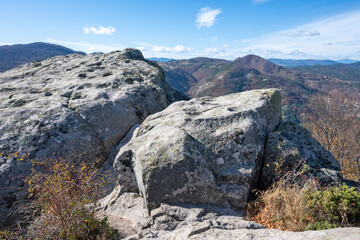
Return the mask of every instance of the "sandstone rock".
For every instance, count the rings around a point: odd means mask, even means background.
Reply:
[[[266,136],[275,129],[281,120],[280,103],[280,91],[275,89],[257,90],[223,96],[217,98],[207,97],[174,103],[163,111],[148,117],[140,127],[136,129],[132,138],[126,145],[121,148],[114,164],[115,170],[119,180],[120,187],[129,191],[141,193],[147,206],[150,210],[158,207],[162,202],[173,203],[209,203],[241,209],[245,206],[252,187],[257,184]]]
[[[53,157],[69,158],[85,153],[82,157],[90,161],[97,159],[105,160],[111,150],[128,131],[134,125],[140,123],[149,115],[162,110],[171,103],[179,99],[184,99],[182,95],[172,90],[166,82],[164,73],[161,68],[152,62],[145,60],[140,51],[133,49],[126,50],[100,55],[70,55],[51,58],[40,62],[27,64],[15,69],[0,74],[0,152],[11,153],[27,154],[32,159],[41,159]],[[13,158],[1,157],[0,162],[0,217],[2,221],[13,201],[20,200],[18,188],[21,184],[21,178],[13,179],[21,175],[26,176],[29,169],[28,163],[19,163]],[[8,180],[7,189],[3,188]]]
[[[284,122],[279,126],[277,130],[269,135],[266,145],[266,150],[260,182],[260,188],[265,189],[269,187],[276,180],[287,172],[291,171],[298,172],[307,167],[308,169],[302,173],[299,177],[310,179],[317,180],[323,185],[329,185],[342,182],[342,176],[339,162],[331,155],[331,153],[325,150],[322,145],[313,138],[308,130],[297,124],[289,122]],[[276,175],[276,171],[281,171],[281,174]]]

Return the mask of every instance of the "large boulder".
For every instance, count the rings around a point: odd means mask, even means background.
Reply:
[[[334,158],[330,152],[326,151],[320,143],[312,137],[310,132],[306,129],[298,124],[283,121],[277,129],[269,135],[266,144],[264,161],[259,184],[259,188],[266,189],[285,175],[289,176],[291,181],[306,182],[309,180],[315,181],[324,186],[328,185],[337,184],[342,182],[342,176],[339,162]]]
[[[21,199],[24,193],[17,188],[22,185],[21,176],[26,176],[30,167],[28,162],[18,161],[13,157],[8,157],[10,153],[18,153],[18,156],[27,155],[32,159],[44,159],[52,157],[67,158],[77,157],[81,154],[82,158],[91,161],[98,159],[105,161],[111,150],[125,135],[133,125],[141,123],[149,115],[162,110],[171,103],[179,99],[184,99],[182,95],[171,89],[166,82],[164,73],[160,67],[153,62],[145,60],[141,52],[134,49],[126,49],[106,54],[88,55],[71,55],[55,57],[39,62],[27,64],[15,69],[0,74],[0,153],[4,153],[0,159],[0,221],[4,220],[13,202]]]
[[[174,103],[161,112],[151,115],[138,127],[132,130],[119,146],[119,152],[113,165],[118,179],[118,185],[113,192],[101,201],[101,213],[111,219],[118,219],[114,222],[127,221],[127,225],[120,226],[120,230],[131,229],[137,233],[127,239],[248,239],[259,239],[318,238],[332,234],[328,231],[300,234],[283,232],[275,230],[265,230],[263,226],[244,219],[244,208],[253,189],[262,186],[267,187],[287,171],[275,174],[274,163],[282,156],[285,160],[282,167],[299,164],[307,165],[307,171],[301,172],[302,168],[293,168],[300,171],[299,175],[316,177],[329,184],[340,183],[342,179],[339,166],[334,158],[300,125],[288,122],[281,122],[280,93],[278,89],[264,89],[233,94],[215,98],[207,97]],[[342,237],[345,233],[340,230],[334,236]],[[351,232],[351,236],[355,236],[358,229]]]
[[[174,103],[163,111],[148,117],[140,127],[136,129],[131,140],[120,149],[114,164],[120,186],[124,192],[140,192],[144,198],[147,208],[151,210],[164,202],[173,203],[208,203],[241,209],[245,206],[252,188],[257,184],[264,151],[266,137],[277,127],[281,119],[281,111],[280,104],[281,100],[280,91],[276,89],[268,89],[266,90],[256,90],[228,95],[215,98],[207,97]]]

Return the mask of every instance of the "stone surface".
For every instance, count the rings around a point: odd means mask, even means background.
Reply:
[[[149,231],[126,238],[127,240],[148,239],[158,239],[165,240],[172,239],[181,240],[185,239],[208,240],[227,240],[231,239],[242,240],[301,240],[307,239],[312,240],[352,240],[359,239],[360,233],[360,228],[340,228],[325,230],[298,232],[287,232],[271,229],[230,229],[232,230],[220,228],[215,225],[207,225],[207,227],[205,222],[205,226],[194,233],[193,227],[184,227],[174,231]]]
[[[116,219],[116,222],[109,222],[126,236],[129,229],[138,232],[129,238],[132,239],[140,239],[149,237],[153,238],[157,238],[163,235],[167,237],[173,232],[175,234],[182,233],[178,236],[191,236],[213,228],[228,230],[241,229],[249,228],[250,229],[260,229],[265,227],[254,222],[244,220],[242,216],[245,213],[232,210],[227,207],[222,207],[211,204],[196,204],[190,203],[170,204],[162,203],[159,207],[154,209],[149,212],[144,203],[143,199],[139,194],[126,192],[122,194],[119,186],[113,192],[101,201],[102,208],[98,211],[101,217],[105,216],[109,219]],[[122,225],[117,224],[122,222]]]
[[[6,158],[7,153],[27,154],[32,159],[41,159],[53,157],[69,158],[85,153],[81,157],[90,161],[97,159],[105,160],[113,147],[117,145],[133,125],[141,123],[149,115],[162,110],[171,103],[179,99],[184,99],[182,95],[172,90],[166,82],[164,73],[160,67],[154,63],[144,59],[140,51],[133,49],[101,54],[84,56],[80,55],[70,55],[51,58],[40,62],[27,64],[15,69],[0,74],[0,153],[5,152],[0,161],[0,219],[2,220],[13,202],[21,199],[22,192],[17,190],[21,183],[21,176],[26,176],[30,167],[28,163],[19,162],[14,158]]]
[[[283,168],[299,162],[308,164],[309,168],[306,176],[315,176],[328,183],[339,183],[342,179],[338,164],[329,152],[325,151],[317,141],[313,139],[307,130],[296,124],[285,122],[281,123],[280,102],[280,92],[275,89],[266,89],[233,94],[215,98],[207,97],[174,103],[161,112],[151,115],[139,126],[133,129],[119,146],[119,152],[113,164],[118,185],[112,193],[101,201],[103,214],[112,218],[125,220],[138,233],[126,239],[293,239],[325,239],[330,236],[340,240],[345,236],[342,230],[295,233],[266,229],[262,225],[246,220],[244,207],[248,200],[250,192],[261,184],[270,183],[276,179],[274,168],[268,167],[264,170],[267,165],[273,165],[280,157],[284,157]],[[355,237],[359,229],[350,229],[350,236]]]
[[[256,90],[214,98],[208,97],[193,99],[187,102],[181,101],[173,104],[163,111],[148,117],[134,132],[132,139],[120,149],[114,164],[115,170],[119,180],[120,188],[124,188],[124,191],[141,192],[147,207],[151,209],[158,207],[162,202],[175,203],[209,203],[241,209],[245,206],[252,187],[257,184],[266,136],[275,129],[281,120],[280,103],[280,91],[275,89],[266,90]]]
[[[318,180],[323,185],[329,185],[342,182],[342,176],[339,162],[332,156],[330,152],[326,151],[320,143],[312,137],[310,132],[303,127],[297,124],[289,122],[284,122],[279,126],[277,130],[270,134],[267,140],[266,146],[266,150],[260,182],[260,188],[265,189],[269,187],[273,182],[277,180],[287,172],[297,170],[308,169],[298,176],[298,178]],[[276,172],[281,172],[281,174],[276,174]]]

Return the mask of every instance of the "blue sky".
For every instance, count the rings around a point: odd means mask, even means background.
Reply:
[[[101,1],[89,0],[64,0],[60,1],[50,0],[0,0],[0,45],[33,42],[39,41],[59,44],[88,53],[98,51],[107,52],[128,47],[139,48],[146,57],[188,58],[202,56],[232,59],[250,54],[256,54],[266,58],[270,57],[300,59],[310,58],[319,59],[339,59],[348,58],[360,60],[360,0],[225,0],[221,1],[173,0],[105,0]]]

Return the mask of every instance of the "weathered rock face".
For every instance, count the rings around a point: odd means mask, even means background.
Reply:
[[[249,193],[258,180],[266,136],[274,130],[281,120],[280,101],[280,90],[272,89],[267,90],[256,90],[224,96],[216,98],[207,97],[174,103],[163,111],[148,117],[140,127],[136,129],[130,142],[120,149],[114,164],[119,180],[120,187],[126,191],[141,192],[148,207],[153,209],[163,202],[176,203],[208,203],[243,208],[248,200]]]
[[[129,49],[102,55],[71,55],[56,57],[40,62],[28,64],[6,72],[0,75],[0,112],[0,151],[26,153],[35,158],[47,157],[52,154],[66,156],[84,152],[88,152],[90,157],[104,157],[109,151],[125,134],[135,123],[140,123],[149,115],[163,109],[176,100],[175,92],[165,83],[163,71],[156,65],[144,59],[140,51]]]
[[[160,67],[153,63],[144,59],[140,51],[133,49],[127,49],[102,55],[70,55],[52,58],[39,62],[24,65],[18,68],[0,74],[0,152],[11,153],[27,154],[31,159],[41,159],[55,157],[70,158],[86,152],[84,158],[91,160],[100,159],[105,160],[112,149],[133,125],[140,123],[149,115],[162,110],[177,99],[184,99],[180,94],[171,89],[165,81],[165,74]],[[0,220],[4,215],[13,201],[21,199],[22,193],[17,191],[17,187],[21,185],[21,179],[13,179],[26,173],[28,166],[24,163],[20,163],[12,158],[7,159],[3,157],[0,161]]]
[[[112,193],[101,201],[103,214],[112,219],[126,219],[129,223],[128,227],[139,233],[127,239],[259,239],[318,238],[329,235],[327,231],[300,234],[283,232],[275,230],[265,230],[263,226],[243,219],[244,213],[243,208],[248,200],[249,194],[254,187],[259,188],[259,183],[266,187],[276,179],[274,169],[263,165],[272,165],[280,159],[284,159],[283,167],[299,162],[308,164],[309,168],[305,175],[318,177],[327,183],[339,183],[342,179],[339,166],[329,152],[323,149],[319,143],[311,137],[310,133],[299,125],[287,122],[281,122],[280,99],[280,91],[275,89],[267,89],[239,93],[215,98],[207,97],[174,103],[164,110],[150,116],[137,128],[126,137],[131,140],[122,143],[114,164],[119,184]],[[341,237],[344,232],[334,233]],[[276,148],[280,143],[281,149]]]
[[[330,152],[326,151],[321,144],[314,139],[309,131],[303,127],[297,124],[289,122],[284,122],[279,126],[277,130],[269,135],[266,145],[266,154],[264,158],[264,162],[260,180],[260,188],[265,189],[269,187],[276,180],[287,172],[297,170],[302,172],[298,178],[306,178],[316,180],[323,185],[329,185],[342,182],[342,176],[339,162],[332,156]],[[281,174],[276,174],[276,171],[281,171]]]

